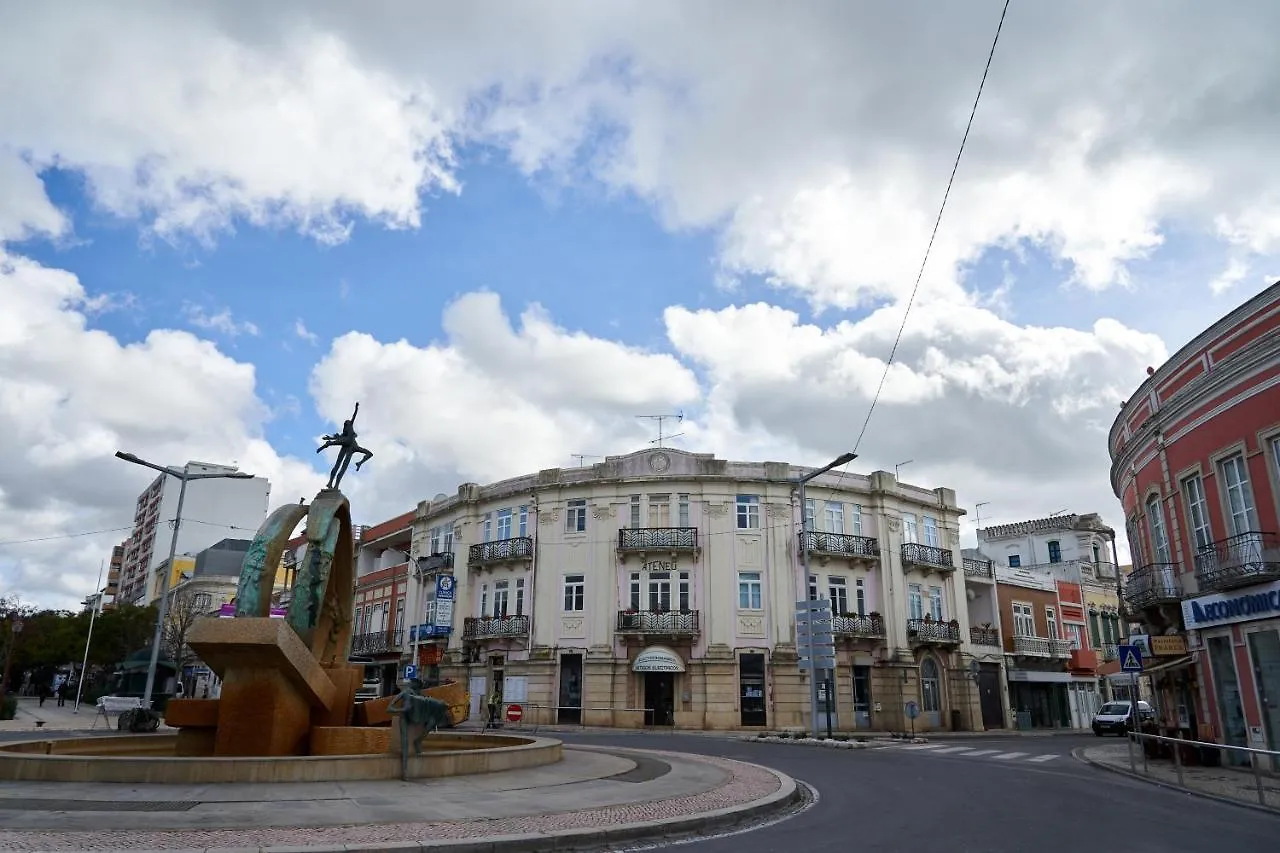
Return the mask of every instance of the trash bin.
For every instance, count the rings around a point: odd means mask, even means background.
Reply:
[[[1032,729],[1032,716],[1030,711],[1016,711],[1016,728],[1020,731],[1026,731]]]
[[[962,731],[962,721],[960,709],[951,709],[950,714],[951,731],[956,732]]]

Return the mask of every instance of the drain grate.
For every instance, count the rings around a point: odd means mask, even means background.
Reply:
[[[604,778],[607,780],[637,783],[651,781],[666,775],[671,772],[671,765],[665,762],[645,756],[630,754],[618,755],[635,762],[637,766],[625,772]]]
[[[81,812],[178,812],[187,811],[200,804],[194,801],[115,801],[69,800],[22,798],[0,798],[0,811],[11,810],[51,812],[56,811]]]

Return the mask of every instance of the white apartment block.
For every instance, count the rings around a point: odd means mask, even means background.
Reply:
[[[425,676],[461,679],[469,683],[476,712],[496,688],[505,703],[521,703],[526,720],[623,726],[670,725],[687,728],[798,727],[809,725],[809,683],[798,667],[793,613],[798,599],[821,597],[832,599],[838,659],[829,711],[838,729],[907,730],[906,702],[918,703],[917,729],[983,729],[957,534],[961,511],[950,488],[929,490],[897,482],[891,473],[821,475],[807,485],[808,508],[799,506],[796,479],[812,470],[775,462],[734,462],[667,448],[646,450],[580,468],[552,469],[483,486],[463,483],[456,495],[420,503],[414,523],[412,559],[455,574],[452,623],[434,627],[430,641],[442,646],[439,668]],[[801,546],[809,549],[809,577],[801,571]],[[438,608],[410,602],[410,612],[432,614]],[[429,557],[453,552],[452,567]]]
[[[180,555],[192,555],[228,537],[251,538],[266,517],[270,492],[269,480],[259,477],[248,479],[205,479],[188,481],[176,551]],[[145,605],[159,598],[162,577],[158,569],[167,561],[181,483],[176,478],[161,474],[137,499],[133,531],[126,542],[117,602]],[[237,468],[189,461],[186,468],[193,472],[235,472]]]

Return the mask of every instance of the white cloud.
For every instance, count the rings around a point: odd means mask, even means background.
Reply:
[[[260,332],[256,324],[249,321],[235,321],[229,308],[224,308],[214,313],[210,313],[200,305],[193,303],[185,303],[183,307],[183,314],[186,321],[194,327],[210,331],[217,332],[230,338],[234,338],[243,335],[257,336]]]
[[[313,346],[318,344],[319,340],[318,336],[309,330],[302,319],[295,319],[294,330],[295,336]]]

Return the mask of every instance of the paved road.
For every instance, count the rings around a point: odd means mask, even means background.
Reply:
[[[779,744],[758,744],[704,737],[659,734],[629,735],[556,734],[567,742],[640,746],[738,758],[772,766],[818,789],[821,802],[793,819],[744,834],[692,843],[686,848],[697,853],[818,853],[940,851],[947,853],[1091,853],[1114,850],[1126,853],[1274,853],[1280,849],[1280,818],[1161,789],[1076,762],[1069,754],[1073,747],[1097,742],[1091,737],[968,739],[937,744],[935,749],[913,750],[902,747],[849,751]]]

